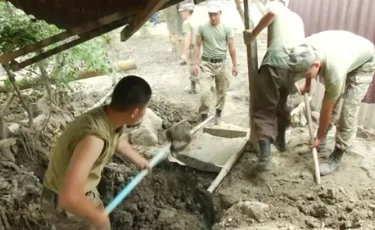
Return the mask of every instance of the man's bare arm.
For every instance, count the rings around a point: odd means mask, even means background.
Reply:
[[[229,51],[232,61],[233,66],[237,66],[236,51],[234,45],[234,43],[233,38],[229,38],[228,41],[228,47]]]
[[[59,195],[59,205],[67,211],[92,223],[100,222],[103,217],[103,210],[99,210],[90,203],[85,194],[84,188],[90,171],[93,165],[98,158],[102,151],[104,146],[104,141],[94,136],[87,136],[79,142],[75,149],[64,177],[62,188]]]
[[[191,34],[190,32],[186,32],[184,36],[184,45],[183,54],[186,58],[188,56],[189,52],[190,43],[191,39]]]
[[[319,126],[316,139],[323,140],[325,136],[328,129],[329,125],[331,121],[331,115],[336,102],[337,101],[332,100],[328,101],[327,100],[323,100],[322,106],[320,114],[319,122]]]
[[[145,160],[139,153],[134,150],[125,138],[121,137],[120,136],[116,149],[116,151],[128,159],[133,163],[138,166],[142,166],[142,164]]]
[[[261,19],[257,25],[252,31],[251,34],[253,38],[254,38],[259,35],[262,30],[266,28],[272,23],[275,18],[276,14],[273,11],[269,10]]]
[[[202,37],[199,35],[197,35],[196,38],[196,43],[194,49],[194,65],[198,65],[199,63],[199,54],[202,42]]]

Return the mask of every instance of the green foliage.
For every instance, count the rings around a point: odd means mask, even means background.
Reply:
[[[28,16],[21,11],[15,8],[7,2],[0,2],[0,49],[1,53],[5,53],[24,46],[42,39],[55,34],[60,31],[56,26],[50,25],[43,21],[36,20]]]
[[[65,82],[73,80],[77,78],[77,74],[79,70],[92,70],[105,74],[110,71],[110,61],[105,49],[109,34],[104,37],[96,38],[74,47],[59,54],[53,56],[41,62],[48,71],[50,76],[56,83],[61,82]],[[22,11],[17,9],[8,2],[0,2],[0,53],[6,53],[24,46],[46,38],[61,32],[56,26],[47,24],[45,21],[40,21],[28,16]],[[34,69],[39,64],[37,63],[29,67]],[[57,47],[53,45],[48,48]]]

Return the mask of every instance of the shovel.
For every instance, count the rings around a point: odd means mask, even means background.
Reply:
[[[304,96],[304,100],[306,109],[307,117],[308,129],[309,127],[310,140],[311,142],[314,141],[314,135],[312,125],[311,110],[309,101],[307,93],[306,93],[302,96]],[[315,178],[316,182],[318,185],[321,184],[321,180],[320,173],[319,165],[318,156],[316,148],[312,148],[312,153],[314,162],[315,174]],[[298,90],[299,94],[301,94],[301,92],[296,82],[295,86]]]
[[[166,144],[152,159],[150,162],[151,167],[153,168],[162,161],[168,156],[169,151],[177,152],[181,151],[189,144],[191,140],[191,136],[193,135],[206,124],[214,118],[212,115],[200,124],[190,131],[188,121],[184,120],[174,125],[168,129],[166,134],[168,139],[171,143]],[[149,172],[147,169],[144,169],[136,175],[130,182],[129,184],[124,187],[121,191],[105,208],[105,213],[108,215],[113,211],[140,182]]]

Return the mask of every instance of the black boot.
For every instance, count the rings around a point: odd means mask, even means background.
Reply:
[[[342,157],[344,152],[340,149],[337,147],[336,146],[334,150],[329,157],[329,159],[327,162],[320,164],[320,175],[323,176],[327,175],[335,171],[339,167],[340,163]]]
[[[281,152],[284,152],[286,149],[286,139],[285,135],[286,129],[285,125],[281,124],[278,124],[278,134],[277,136],[274,144],[277,149]]]
[[[196,90],[196,82],[195,81],[191,81],[191,88],[189,92],[192,94],[196,94],[197,93]]]
[[[257,168],[261,171],[266,171],[270,170],[270,164],[271,160],[270,151],[270,146],[271,144],[269,140],[265,139],[262,139],[258,141],[260,152],[259,160]]]
[[[215,122],[216,125],[220,125],[221,120],[221,116],[222,110],[218,109],[216,109]]]
[[[206,120],[208,118],[208,114],[201,114],[201,116],[202,122]]]

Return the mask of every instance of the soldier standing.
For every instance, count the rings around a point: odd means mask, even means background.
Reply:
[[[184,65],[188,63],[189,67],[190,80],[191,86],[189,93],[196,94],[196,88],[197,78],[194,74],[193,69],[193,51],[195,42],[197,26],[194,23],[192,19],[192,15],[194,11],[194,4],[190,3],[187,3],[183,5],[179,11],[182,12],[182,16],[184,21],[182,27],[182,32],[184,36],[183,45],[183,51],[181,57],[181,64]]]
[[[201,69],[199,80],[201,91],[201,100],[199,110],[202,120],[205,120],[208,116],[211,101],[212,91],[211,93],[212,82],[215,81],[216,91],[216,108],[215,123],[219,124],[221,118],[221,114],[224,107],[229,76],[228,66],[226,62],[228,49],[233,63],[232,72],[233,76],[237,76],[237,65],[236,54],[233,39],[234,36],[232,28],[220,22],[221,12],[222,14],[220,2],[212,1],[207,4],[209,16],[209,22],[203,24],[198,27],[196,39],[196,44],[194,50],[194,74],[198,77],[199,68]],[[200,48],[203,44],[202,62],[199,66],[199,56]]]
[[[289,61],[288,56],[291,48],[303,42],[305,38],[304,24],[300,16],[293,12],[288,7],[288,1],[284,0],[272,0],[263,11],[264,15],[255,28],[251,31],[248,30],[244,32],[245,43],[251,42],[263,29],[268,28],[268,32],[267,51],[261,64],[259,71],[259,77],[254,79],[256,99],[254,105],[253,120],[258,138],[258,144],[260,152],[259,162],[258,166],[259,170],[269,170],[271,159],[271,143],[275,145],[280,152],[286,151],[285,135],[286,129],[290,124],[290,113],[286,105],[288,96],[293,90],[295,82],[303,78],[303,74],[297,75],[290,77],[292,72],[296,71]]]

